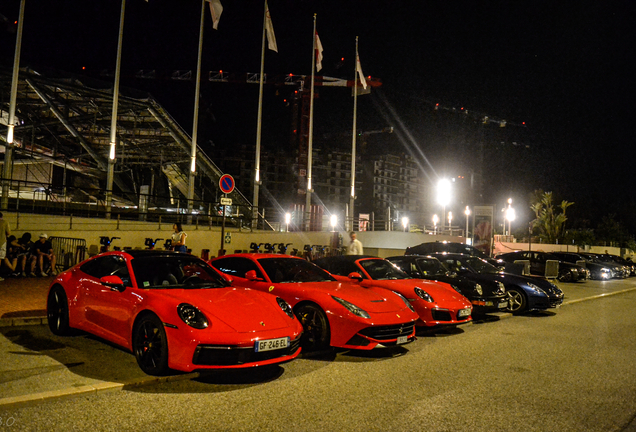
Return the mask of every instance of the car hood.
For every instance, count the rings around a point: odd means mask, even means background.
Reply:
[[[506,290],[511,284],[526,289],[529,282],[537,286],[547,293],[551,297],[560,297],[564,295],[561,290],[553,284],[545,279],[537,277],[529,277],[507,273],[489,274],[483,274],[475,273],[471,275],[475,277],[475,279],[482,278],[489,281],[496,280],[501,281],[506,286]]]
[[[467,298],[453,289],[448,283],[421,279],[401,279],[399,280],[365,280],[364,283],[397,292],[408,298],[414,298],[415,295],[414,288],[418,287],[424,290],[434,298],[436,303],[442,307],[446,304],[449,307],[453,306],[462,307],[467,307],[470,303]]]
[[[245,288],[227,287],[229,288],[201,289],[174,289],[162,291],[161,295],[171,299],[175,306],[181,303],[187,303],[196,307],[211,320],[216,321],[213,326],[219,321],[233,331],[242,333],[253,332],[257,329],[270,330],[289,327],[294,321],[284,313],[277,303],[274,296]]]

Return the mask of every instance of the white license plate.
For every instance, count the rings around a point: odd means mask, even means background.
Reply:
[[[399,336],[397,339],[396,345],[397,344],[403,344],[408,342],[408,336]]]
[[[458,316],[460,318],[470,316],[471,312],[471,310],[469,309],[463,309],[459,311]]]
[[[498,308],[504,308],[508,307],[508,302],[506,301],[507,302],[502,302],[498,304]]]
[[[285,337],[281,338],[273,339],[257,341],[255,345],[255,352],[261,352],[287,348],[289,344],[289,337]]]

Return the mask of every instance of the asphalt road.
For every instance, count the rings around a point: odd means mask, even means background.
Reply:
[[[305,356],[283,366],[261,370],[216,373],[194,377],[182,376],[170,381],[125,387],[122,391],[96,392],[23,406],[0,405],[1,430],[95,430],[330,431],[370,430],[381,431],[632,431],[636,410],[636,290],[636,281],[626,280],[609,283],[591,282],[566,286],[566,304],[558,310],[469,325],[453,330],[422,334],[416,342],[390,352],[366,353],[343,352],[311,357]],[[22,348],[31,340],[33,354],[44,354],[47,361],[79,377],[79,383],[119,375],[112,381],[129,382],[136,366],[132,355],[87,337],[53,338],[43,326],[34,326],[22,335]],[[33,373],[24,379],[45,383],[50,372]],[[44,349],[36,347],[43,343],[66,345]],[[623,290],[629,290],[614,296],[602,295]],[[2,388],[17,379],[3,380]]]

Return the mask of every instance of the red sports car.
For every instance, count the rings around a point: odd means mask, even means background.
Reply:
[[[47,305],[48,325],[55,335],[66,335],[77,329],[93,334],[123,347],[133,352],[141,369],[150,375],[164,375],[171,369],[183,371],[224,368],[238,368],[276,364],[294,359],[299,355],[302,326],[296,318],[289,304],[280,297],[230,285],[225,278],[201,259],[185,253],[146,250],[129,250],[103,253],[81,263],[58,275],[49,288]]]
[[[356,280],[364,287],[382,287],[399,293],[410,301],[419,316],[416,326],[455,325],[465,323],[472,320],[472,303],[460,293],[453,289],[448,283],[418,279],[413,279],[387,260],[375,257],[356,255],[347,256],[336,256],[317,259],[314,263],[330,272],[339,280]]]
[[[236,254],[217,258],[210,261],[211,265],[230,276],[234,284],[276,294],[289,303],[304,327],[302,346],[306,349],[323,349],[329,346],[351,349],[369,350],[379,346],[386,346],[406,343],[415,340],[415,322],[418,318],[409,302],[400,295],[375,287],[365,289],[354,283],[337,281],[327,272],[313,264],[300,258],[277,254]]]

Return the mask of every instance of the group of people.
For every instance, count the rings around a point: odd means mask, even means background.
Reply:
[[[12,235],[8,224],[3,218],[2,212],[0,214],[0,254],[0,261],[3,267],[7,267],[9,275],[26,277],[27,275],[34,276],[38,276],[57,275],[56,262],[52,244],[46,233],[39,234],[39,240],[33,243],[31,233],[25,233],[18,239]],[[4,279],[0,276],[0,281]]]

